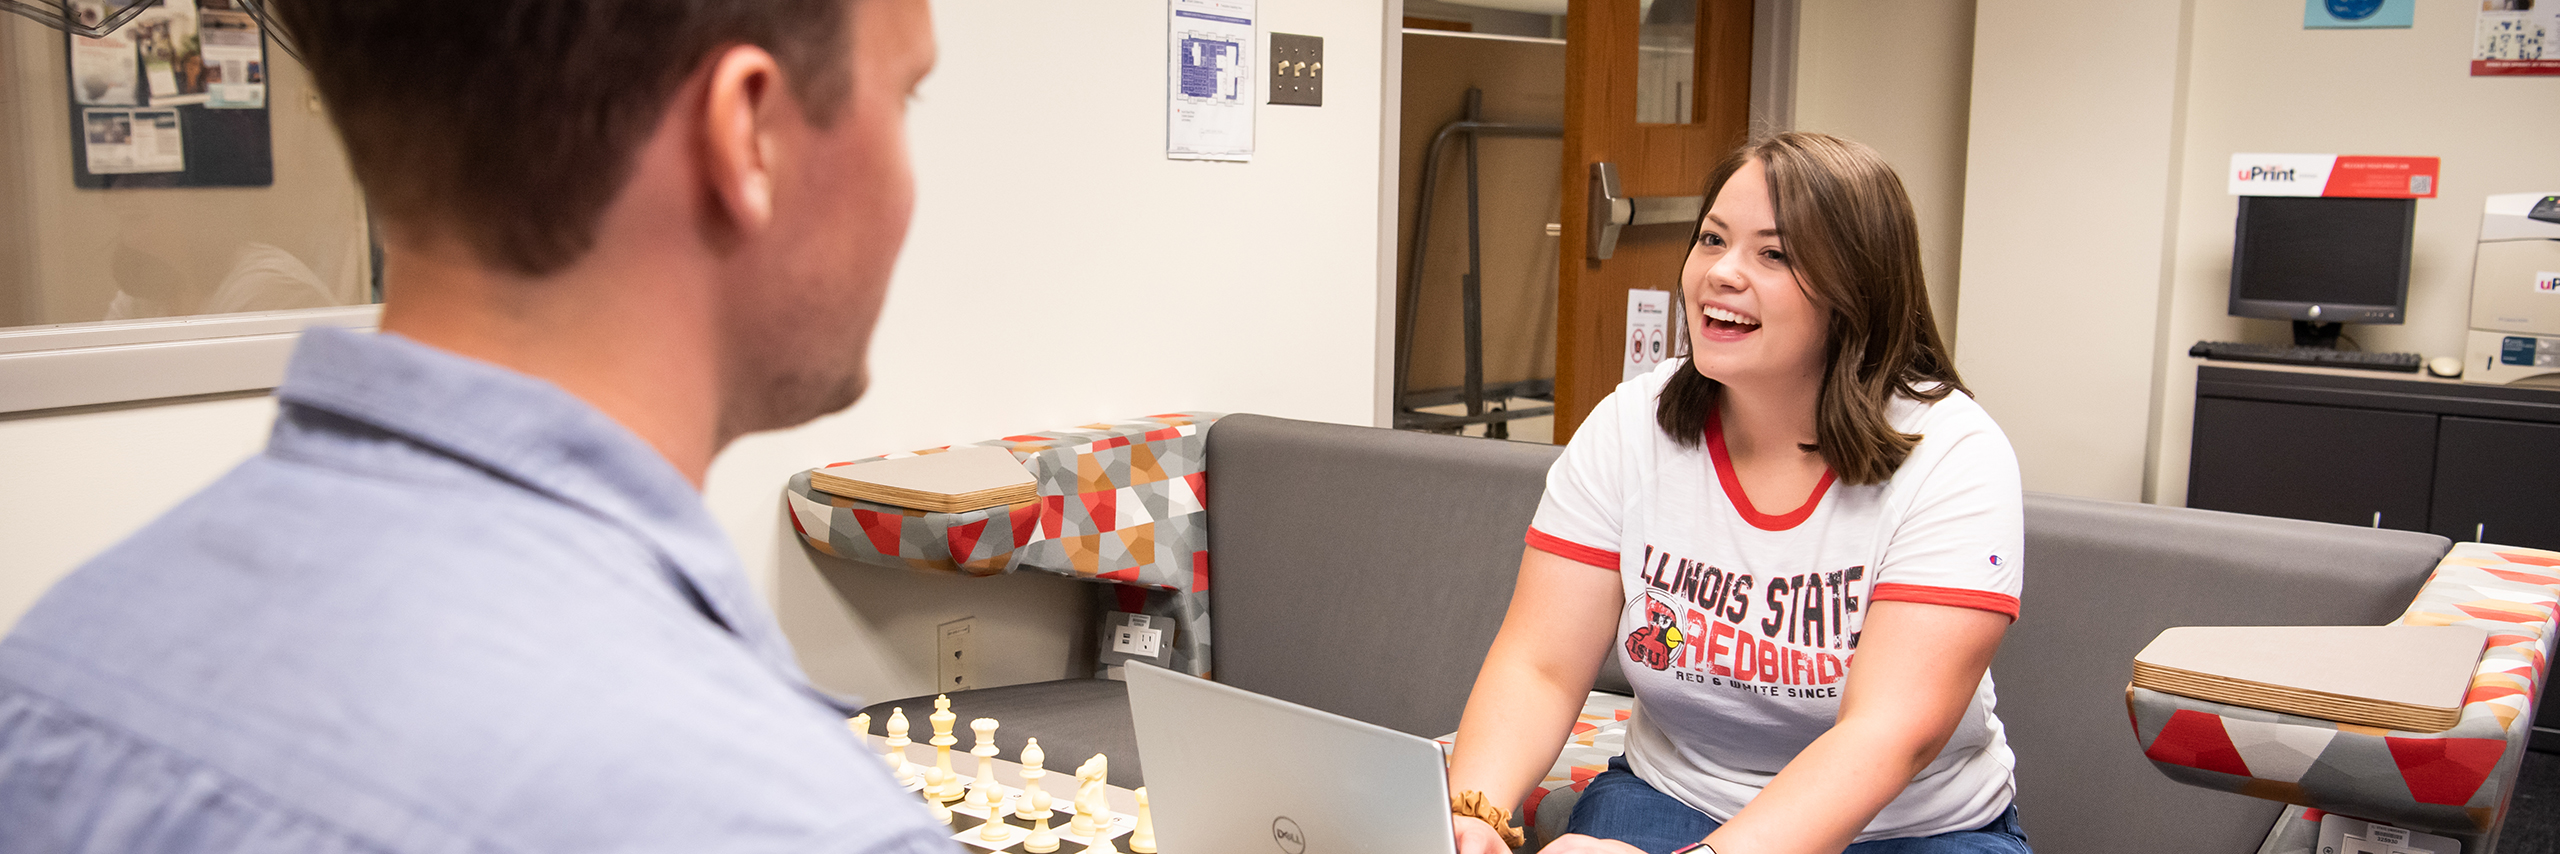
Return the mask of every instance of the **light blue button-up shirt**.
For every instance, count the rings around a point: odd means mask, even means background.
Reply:
[[[268,449],[57,584],[0,645],[0,852],[390,851],[395,852],[752,851],[947,852],[957,847],[844,727],[842,707],[811,688],[696,491],[660,455],[615,422],[554,385],[398,338],[320,329],[307,333],[279,390],[280,412]]]

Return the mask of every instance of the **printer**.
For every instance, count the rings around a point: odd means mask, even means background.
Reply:
[[[2486,199],[2473,276],[2469,332],[2466,340],[2463,379],[2469,382],[2502,385],[2515,384],[2560,387],[2560,192],[2492,195]]]

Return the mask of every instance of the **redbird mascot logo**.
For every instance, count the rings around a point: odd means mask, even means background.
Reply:
[[[1677,613],[1671,602],[1660,594],[1648,592],[1641,597],[1645,615],[1645,624],[1630,631],[1624,643],[1629,659],[1658,671],[1665,670],[1670,666],[1672,652],[1684,644],[1684,636],[1677,627]]]

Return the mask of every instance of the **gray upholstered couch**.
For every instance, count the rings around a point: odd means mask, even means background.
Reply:
[[[1479,665],[1505,611],[1525,531],[1558,448],[1234,415],[1217,423],[1208,439],[1215,679],[1430,738],[1453,731]],[[2128,723],[2124,694],[2132,656],[2160,630],[2175,625],[2381,624],[2405,607],[2450,544],[2430,535],[2031,494],[2028,498],[2025,606],[1993,667],[2001,716],[2018,759],[2019,807],[2034,846],[2048,852],[2251,851],[2266,833],[2282,805],[2178,785],[2144,761]],[[1006,719],[1008,733],[1037,733],[1051,756],[1111,752],[1115,784],[1135,784],[1141,776],[1118,683],[1076,680],[971,692],[954,703]],[[1624,681],[1608,666],[1601,683],[1624,690]]]

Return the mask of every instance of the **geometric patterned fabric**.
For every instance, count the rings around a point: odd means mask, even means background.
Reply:
[[[964,513],[935,513],[832,495],[813,489],[808,470],[792,476],[784,492],[793,528],[810,547],[828,555],[877,566],[982,577],[1027,570],[1109,583],[1096,592],[1105,609],[1147,614],[1173,623],[1171,668],[1205,676],[1210,658],[1205,451],[1206,431],[1220,413],[1184,412],[1005,437],[975,444],[1008,448],[1035,478],[1039,494],[1034,500]],[[951,450],[947,447],[873,457],[853,462],[921,456]]]
[[[1532,789],[1514,814],[1516,823],[1522,825],[1528,840],[1521,853],[1534,852],[1563,833],[1575,803],[1592,778],[1605,770],[1610,759],[1623,753],[1625,728],[1633,710],[1633,697],[1602,691],[1591,691],[1558,758],[1537,787]],[[1454,749],[1455,732],[1439,738],[1444,754]]]
[[[2128,685],[2128,704],[2140,748],[2157,769],[2178,782],[2294,804],[2269,837],[2277,850],[2309,849],[2323,811],[2454,837],[2473,851],[2503,819],[2530,735],[2539,688],[2553,651],[2555,621],[2560,621],[2560,553],[2470,542],[2454,546],[2395,625],[2480,627],[2490,634],[2455,726],[2440,732],[2397,731],[2217,703]]]

